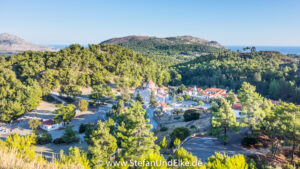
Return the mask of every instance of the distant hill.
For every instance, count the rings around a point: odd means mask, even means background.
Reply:
[[[29,42],[27,42],[23,39],[14,35],[3,33],[4,34],[0,34],[0,53],[3,54],[11,54],[18,53],[26,51],[57,51],[53,48],[45,46],[41,46],[33,44]]]
[[[104,43],[118,45],[135,50],[136,51],[140,52],[145,56],[147,56],[156,61],[164,64],[168,64],[168,65],[181,62],[190,60],[205,53],[217,52],[226,49],[216,41],[208,41],[200,38],[189,36],[181,36],[161,38],[156,37],[144,36],[125,36],[127,37],[115,38],[111,39],[101,42]]]

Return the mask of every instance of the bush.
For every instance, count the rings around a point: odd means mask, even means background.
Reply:
[[[175,109],[173,113],[174,114],[178,115],[177,116],[182,113],[183,113],[183,111],[179,109]]]
[[[175,128],[170,135],[171,138],[170,147],[174,147],[174,142],[177,138],[178,139],[182,141],[183,140],[190,135],[190,132],[188,128],[184,127],[179,127],[181,128]]]
[[[84,139],[88,144],[91,144],[90,137],[90,136],[92,133],[94,129],[94,127],[92,123],[87,123],[89,124],[86,124],[85,134]]]
[[[45,101],[49,102],[53,102],[56,100],[49,94],[46,95],[41,98]]]
[[[251,147],[253,144],[253,146],[257,144],[259,143],[257,142],[259,142],[257,138],[253,136],[247,136],[243,138],[241,142],[242,146],[245,147]]]
[[[52,142],[52,138],[51,134],[46,131],[44,131],[42,135],[43,136],[38,136],[36,140],[36,143],[42,145],[47,144]]]
[[[178,120],[182,117],[179,116],[176,116],[175,115],[174,120]]]
[[[88,124],[81,123],[79,127],[79,133],[84,133],[86,131],[87,125]]]
[[[190,132],[188,128],[184,127],[178,127],[180,128],[175,128],[172,132],[170,136],[172,141],[172,142],[177,138],[181,140],[181,141],[183,140],[190,135]]]
[[[204,102],[200,100],[199,102],[198,100],[198,105],[201,105],[199,106],[206,104]]]
[[[53,143],[56,144],[61,144],[65,143],[62,138],[57,138],[53,140]]]
[[[165,127],[161,127],[160,130],[161,131],[167,131],[168,129],[168,127],[164,126]]]
[[[76,137],[76,133],[75,132],[72,128],[71,126],[67,126],[65,129],[65,131],[62,137],[61,138],[65,143],[69,143],[78,142],[80,138]]]
[[[184,98],[180,96],[178,98],[177,96],[177,101],[181,102],[184,101]]]
[[[190,128],[191,129],[196,129],[196,126],[195,125],[191,125]]]
[[[191,97],[190,95],[183,95],[184,100],[188,100],[192,98]]]
[[[88,105],[89,105],[88,101],[84,100],[80,100],[78,104],[78,106],[81,112],[84,112],[88,110]]]
[[[185,111],[183,117],[184,115],[184,121],[188,121],[195,120],[199,119],[200,114],[197,110],[193,109],[190,109]]]

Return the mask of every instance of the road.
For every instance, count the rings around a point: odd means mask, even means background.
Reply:
[[[149,108],[146,109],[146,113],[147,113],[150,120],[150,122],[149,122],[152,126],[151,132],[152,131],[158,128],[158,124],[156,120],[154,118],[154,108],[149,107]]]
[[[229,135],[231,139],[227,145],[225,145],[215,137],[195,137],[187,141],[182,147],[183,147],[188,151],[199,158],[203,161],[207,161],[208,157],[209,157],[215,154],[215,152],[225,153],[229,155],[240,154],[248,155],[261,154],[265,154],[270,151],[267,149],[256,149],[252,150],[244,149],[241,145],[241,140],[243,137],[243,135],[231,133]]]

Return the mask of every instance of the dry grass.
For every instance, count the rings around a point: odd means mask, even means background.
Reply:
[[[28,160],[21,158],[17,158],[16,152],[10,151],[5,147],[1,147],[0,145],[0,169],[55,169],[59,168],[70,169],[83,169],[83,167],[78,165],[61,166],[54,162],[50,162],[43,160]]]

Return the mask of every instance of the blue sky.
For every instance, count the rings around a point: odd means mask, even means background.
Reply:
[[[0,0],[0,33],[4,32],[14,34],[34,43],[43,44],[97,43],[110,38],[131,35],[142,35],[162,37],[184,35],[190,35],[200,37],[205,39],[218,41],[224,45],[257,45],[290,46],[300,46],[300,0],[147,0],[47,0]]]

